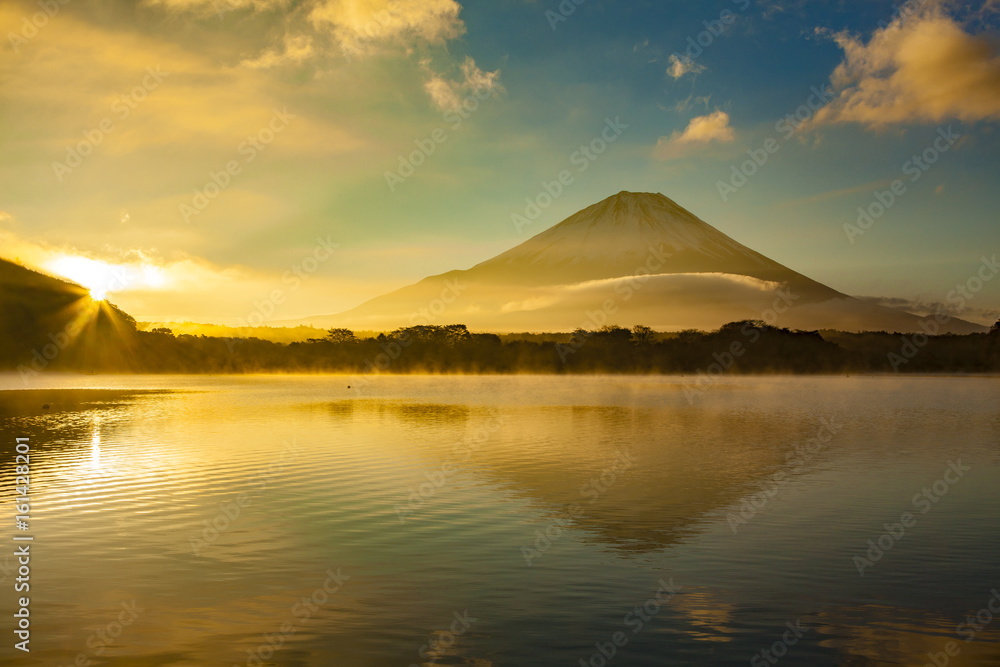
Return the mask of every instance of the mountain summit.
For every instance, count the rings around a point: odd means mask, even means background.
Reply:
[[[621,192],[584,209],[500,255],[465,270],[443,273],[374,299],[342,314],[306,320],[312,325],[384,330],[417,324],[464,323],[475,329],[494,331],[567,331],[580,327],[593,330],[604,324],[645,325],[667,331],[687,328],[714,329],[727,322],[746,319],[763,320],[773,325],[804,329],[919,331],[918,316],[852,298],[790,269],[733,240],[662,194]],[[949,328],[957,334],[985,330],[980,326],[953,318]]]
[[[652,253],[667,258],[657,270],[658,274],[713,273],[748,276],[765,281],[794,282],[811,291],[825,291],[829,298],[842,295],[807,278],[733,240],[662,194],[654,193],[635,193],[623,191],[588,207],[521,244],[469,270],[466,275],[471,278],[482,276],[540,285],[613,278],[632,275],[644,266]]]

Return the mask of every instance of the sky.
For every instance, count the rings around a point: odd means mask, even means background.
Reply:
[[[795,0],[626,1],[574,0],[37,0],[0,3],[0,256],[75,279],[141,320],[264,324],[339,312],[428,275],[472,267],[619,190],[663,193],[737,241],[842,292],[928,313],[959,285],[978,287],[956,315],[987,324],[1000,318],[1000,281],[974,279],[999,251],[1000,1]]]

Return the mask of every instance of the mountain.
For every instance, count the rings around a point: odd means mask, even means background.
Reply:
[[[606,324],[629,326],[641,323],[659,330],[714,329],[727,322],[750,319],[795,329],[882,330],[904,332],[921,331],[919,316],[848,296],[778,263],[728,237],[662,194],[620,192],[579,212],[513,248],[471,268],[432,276],[336,315],[309,318],[304,322],[315,326],[383,330],[418,324],[464,323],[475,329],[499,332],[526,331],[568,331],[578,327],[591,330]],[[958,333],[984,332],[986,327],[954,318],[940,331]]]
[[[37,272],[0,258],[0,369],[19,368],[25,372],[47,370],[99,370],[127,368],[129,342],[135,330],[135,320],[108,302],[95,302],[82,286]]]
[[[793,281],[810,290],[820,290],[832,297],[837,294],[733,240],[663,195],[621,192],[583,210],[515,247],[463,273],[471,280],[494,281],[536,285],[569,284],[634,275],[651,260],[657,266],[658,252],[669,255],[668,260],[657,267],[658,274],[722,274],[748,276],[764,281]]]
[[[795,329],[881,330],[904,332],[920,331],[920,317],[849,296],[800,274],[733,240],[662,194],[620,192],[579,212],[513,248],[471,268],[432,276],[336,315],[309,318],[305,322],[314,326],[385,330],[416,324],[464,323],[475,329],[500,332],[523,331],[568,331],[576,328],[595,329],[605,324],[631,325],[644,324],[658,330],[715,329],[727,322],[750,319]],[[984,326],[953,318],[941,332],[966,333],[986,331]]]

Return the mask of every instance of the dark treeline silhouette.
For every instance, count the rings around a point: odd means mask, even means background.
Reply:
[[[49,371],[171,373],[251,373],[255,372],[436,373],[776,373],[909,372],[1000,372],[1000,321],[985,334],[931,336],[880,332],[860,333],[791,331],[752,321],[733,322],[711,332],[658,333],[642,325],[627,329],[617,326],[563,333],[506,334],[470,333],[464,325],[422,325],[361,338],[348,329],[330,329],[325,337],[290,343],[274,342],[251,337],[230,338],[180,334],[163,327],[139,332],[135,320],[109,302],[92,300],[84,288],[0,259],[0,370],[16,371],[26,376]]]
[[[761,373],[942,372],[977,373],[1000,371],[1000,322],[985,334],[930,336],[881,332],[861,333],[794,331],[753,321],[732,322],[713,332],[689,331],[661,335],[642,325],[627,329],[611,325],[595,331],[581,330],[544,340],[523,340],[511,335],[469,332],[464,325],[406,327],[374,337],[359,338],[349,329],[331,329],[324,338],[286,344],[251,338],[226,338],[173,334],[168,328],[138,331],[132,319],[111,310],[116,326],[102,325],[99,343],[92,334],[71,342],[50,358],[55,346],[44,347],[45,337],[32,337],[42,347],[12,353],[9,347],[0,356],[0,368],[31,374],[43,371],[180,373],[329,372],[356,373],[644,373],[679,374]]]

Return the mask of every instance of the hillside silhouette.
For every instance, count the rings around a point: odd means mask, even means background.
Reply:
[[[21,366],[37,372],[62,368],[75,370],[112,371],[130,367],[131,348],[135,343],[136,321],[111,303],[93,300],[86,289],[73,283],[55,278],[0,258],[0,367],[9,369]]]

